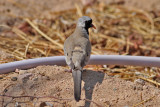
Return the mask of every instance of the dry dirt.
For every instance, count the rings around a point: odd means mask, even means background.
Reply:
[[[22,96],[26,95],[31,96],[53,96],[57,98],[67,99],[69,100],[60,100],[52,98],[45,98],[37,99],[21,98],[17,98],[13,99],[6,97],[4,99],[0,98],[0,102],[1,101],[5,100],[4,101],[3,105],[9,105],[6,107],[14,107],[14,105],[18,104],[22,107],[31,107],[35,104],[36,107],[39,107],[40,104],[44,104],[41,102],[49,102],[46,104],[54,105],[54,107],[61,107],[65,106],[70,107],[82,106],[89,107],[97,107],[97,105],[92,102],[90,102],[83,100],[77,103],[74,101],[73,90],[73,82],[71,73],[65,72],[65,68],[58,66],[39,66],[37,67],[32,69],[26,70],[15,70],[17,71],[6,75],[5,77],[1,79],[0,84],[0,89],[1,87],[0,93],[5,95],[16,96]],[[95,102],[103,107],[130,107],[139,103],[143,101],[147,100],[151,98],[151,100],[147,101],[143,104],[138,107],[140,107],[144,106],[145,107],[158,107],[160,104],[160,94],[159,96],[160,91],[159,89],[152,85],[148,83],[143,81],[143,84],[136,82],[135,83],[117,78],[118,77],[113,77],[109,76],[104,73],[96,71],[87,70],[83,72],[82,93],[81,99],[85,98],[91,100]],[[28,104],[27,101],[31,101]],[[1,103],[0,105],[2,105],[2,102]],[[20,103],[15,103],[18,102]]]

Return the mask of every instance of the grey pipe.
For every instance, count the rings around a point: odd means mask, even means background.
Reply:
[[[154,57],[136,56],[131,56],[113,55],[92,55],[89,62],[90,65],[130,65],[137,66],[154,67],[160,67],[160,58],[158,57]],[[0,64],[0,74],[7,73],[14,71],[16,70],[14,69],[26,69],[35,67],[41,65],[55,65],[64,66],[66,65],[65,61],[65,57],[63,56],[55,56],[51,57],[46,57],[40,58],[30,59],[19,61],[12,62],[8,63]]]

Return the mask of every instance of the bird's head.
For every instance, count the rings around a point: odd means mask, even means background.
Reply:
[[[96,28],[92,23],[92,19],[90,17],[86,16],[83,16],[79,18],[77,24],[78,27],[82,27],[86,29],[93,27],[95,30]]]

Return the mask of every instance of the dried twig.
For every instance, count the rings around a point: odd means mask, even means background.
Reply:
[[[23,19],[30,24],[36,31],[48,40],[54,44],[60,47],[61,48],[63,48],[63,45],[55,41],[48,36],[44,33],[36,26],[28,19]]]
[[[18,96],[4,95],[0,95],[0,97],[6,97],[14,99],[17,98],[28,98],[33,99],[37,98],[35,99],[48,98],[52,98],[58,100],[62,100],[65,101],[63,100],[67,101],[71,101],[75,99],[67,99],[59,98],[52,96],[30,96],[26,95],[22,96]],[[83,100],[94,103],[96,106],[101,107],[102,107],[102,106],[95,102],[91,100],[87,99],[81,99]],[[53,100],[53,102],[54,102],[54,101]],[[25,102],[24,101],[24,103],[25,103]]]
[[[142,77],[137,77],[139,78],[149,82],[155,84],[156,86],[160,86],[160,83],[157,82],[150,79],[149,79]]]
[[[140,105],[145,103],[146,102],[147,102],[155,97],[156,96],[152,96],[151,98],[144,100],[137,104],[132,106],[132,107],[136,107]]]

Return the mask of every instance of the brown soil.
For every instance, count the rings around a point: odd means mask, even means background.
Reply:
[[[16,104],[18,104],[22,106],[23,107],[31,107],[35,102],[35,106],[38,107],[43,102],[47,102],[51,105],[52,103],[55,107],[60,106],[74,107],[79,106],[92,107],[96,107],[96,104],[83,100],[77,103],[74,101],[73,90],[73,82],[71,73],[65,72],[65,68],[63,68],[59,66],[39,66],[37,67],[32,69],[26,70],[16,70],[16,72],[6,75],[0,82],[0,89],[1,87],[0,93],[3,93],[4,95],[17,96],[27,95],[30,96],[53,96],[60,99],[60,98],[65,99],[69,99],[72,101],[64,100],[60,100],[52,98],[48,98],[34,99],[32,100],[28,98],[16,98],[12,100],[10,99],[12,98],[5,97],[4,99],[0,98],[1,101],[5,100],[4,101],[3,105],[8,104],[8,106],[6,107],[12,107]],[[139,106],[150,107],[158,107],[159,104],[160,106],[160,94],[159,96],[160,91],[159,89],[152,85],[148,83],[143,81],[145,83],[141,84],[140,84],[136,82],[135,83],[128,81],[123,80],[116,77],[111,77],[101,72],[95,71],[87,70],[83,72],[82,93],[81,99],[88,99],[93,101],[102,106],[102,107],[106,106],[113,107],[130,107],[139,103],[146,100],[150,99],[150,100]],[[17,102],[24,102],[22,103],[15,103]],[[28,104],[27,101],[31,101]],[[15,79],[17,76],[17,80]],[[53,102],[48,102],[51,101]]]

